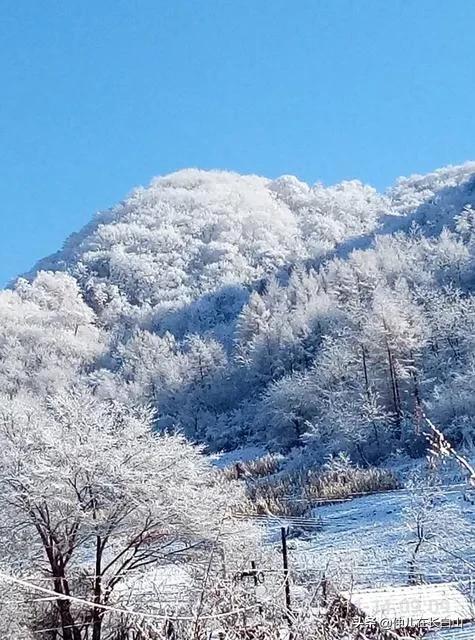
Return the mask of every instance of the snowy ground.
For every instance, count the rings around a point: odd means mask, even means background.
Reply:
[[[310,521],[305,532],[290,542],[293,565],[298,573],[326,572],[329,577],[343,584],[358,586],[381,586],[393,584],[407,584],[408,574],[408,562],[412,552],[416,520],[407,514],[413,507],[414,499],[409,491],[401,490],[370,495],[335,504],[317,507],[311,515],[317,520]],[[443,490],[441,501],[427,520],[425,535],[428,539],[421,546],[419,568],[423,579],[429,582],[456,581],[468,586],[475,580],[475,507],[464,500],[461,486],[453,486]],[[319,530],[318,519],[321,523]]]
[[[245,462],[258,459],[265,455],[267,452],[263,447],[253,446],[249,446],[227,452],[225,452],[210,456],[215,466],[221,468],[225,468],[230,466],[239,462]]]
[[[466,591],[475,595],[475,505],[464,499],[466,485],[457,469],[449,465],[439,470],[446,485],[438,490],[431,506],[420,506],[424,501],[418,492],[407,489],[378,493],[317,507],[310,513],[300,518],[258,518],[259,523],[265,526],[267,543],[278,551],[280,547],[280,527],[289,526],[289,559],[296,580],[307,583],[318,583],[323,573],[342,588],[357,587],[379,587],[408,584],[409,563],[415,545],[418,517],[422,523],[424,540],[417,557],[418,574],[424,582],[455,582]],[[250,447],[221,455],[215,464],[223,468],[238,461],[254,459],[264,454],[259,448]],[[394,470],[399,477],[407,479],[426,463],[422,460],[396,464]]]

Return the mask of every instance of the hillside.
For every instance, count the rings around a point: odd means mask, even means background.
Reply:
[[[414,409],[420,401],[458,443],[471,445],[475,410],[472,391],[475,380],[475,312],[473,251],[475,232],[475,163],[400,180],[385,195],[355,180],[330,187],[308,185],[289,175],[275,180],[215,171],[187,170],[153,180],[149,187],[137,189],[116,207],[97,215],[85,228],[70,237],[58,253],[41,261],[31,273],[1,294],[0,377],[5,392],[46,395],[81,375],[101,398],[117,397],[156,408],[156,428],[182,430],[189,439],[206,443],[212,451],[256,443],[285,452],[300,446],[313,462],[343,450],[356,460],[377,462],[397,448],[416,456],[424,446]]]

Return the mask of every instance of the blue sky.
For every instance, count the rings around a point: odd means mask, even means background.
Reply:
[[[68,234],[84,225],[96,210],[107,208],[121,198],[135,185],[148,183],[152,176],[189,166],[226,169],[275,176],[290,172],[308,181],[329,183],[356,177],[383,189],[399,176],[475,159],[475,50],[472,33],[475,22],[474,0],[292,0],[85,0],[0,0],[0,224],[0,284],[27,269],[38,259],[58,248]]]

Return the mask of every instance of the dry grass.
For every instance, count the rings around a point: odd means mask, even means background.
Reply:
[[[375,467],[363,468],[354,467],[341,471],[334,471],[328,470],[321,472],[310,471],[302,477],[300,482],[305,496],[312,503],[323,501],[339,500],[358,495],[381,492],[400,488],[400,483],[396,476],[389,470]]]
[[[288,474],[276,478],[267,480],[263,482],[250,483],[247,487],[247,492],[252,510],[251,514],[261,515],[262,514],[270,514],[278,516],[303,516],[310,506],[308,501],[303,495],[302,488],[296,481],[296,476]]]
[[[231,480],[242,479],[252,479],[265,477],[277,473],[280,469],[283,458],[281,455],[275,454],[265,454],[267,455],[257,459],[243,462],[238,462],[223,470],[226,477]]]
[[[329,470],[309,471],[305,473],[284,474],[258,481],[248,482],[247,492],[255,514],[270,514],[278,516],[302,516],[311,508],[321,503],[347,499],[355,496],[397,489],[401,486],[396,476],[388,470],[377,468],[362,469],[357,467],[353,467],[343,470],[335,471]]]

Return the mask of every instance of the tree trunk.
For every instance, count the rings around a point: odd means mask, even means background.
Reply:
[[[94,604],[101,604],[102,588],[102,553],[103,549],[101,537],[97,535],[96,542],[96,557],[94,583]],[[94,607],[92,614],[93,618],[92,631],[92,640],[101,640],[102,630],[103,610],[98,607]]]
[[[57,605],[61,623],[63,640],[81,640],[81,634],[78,626],[71,613],[71,602],[68,600],[59,598],[57,601]],[[57,573],[54,578],[54,590],[61,595],[69,595],[69,588],[66,580],[60,568],[61,567],[55,567]]]
[[[417,556],[419,551],[422,544],[422,539],[419,539],[414,550],[411,558],[409,561],[408,584],[411,585],[416,585],[422,582],[420,573],[419,576],[416,571],[417,567]]]
[[[397,436],[400,440],[402,437],[402,415],[401,404],[398,381],[394,365],[392,352],[386,336],[385,343],[386,341],[386,346],[390,376],[394,410],[395,416],[395,421],[397,432]]]
[[[369,383],[369,378],[367,364],[367,356],[365,347],[361,344],[363,370],[365,382],[365,390],[367,398],[369,403],[372,401],[370,384]],[[377,445],[378,453],[380,453],[380,442],[378,430],[376,422],[373,419],[372,423],[375,439]]]

